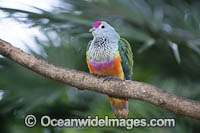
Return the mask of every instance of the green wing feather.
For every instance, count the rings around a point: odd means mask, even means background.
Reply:
[[[122,66],[125,77],[125,79],[130,80],[132,79],[133,69],[133,65],[134,63],[133,58],[133,54],[131,48],[131,47],[128,41],[122,38],[120,38],[119,43],[118,43],[120,55],[122,59]]]
[[[86,52],[87,50],[88,52],[89,47],[90,47],[92,40],[90,40],[87,46]]]
[[[86,57],[87,55],[87,53],[90,46],[92,42],[92,40],[90,40],[87,46],[86,53]]]

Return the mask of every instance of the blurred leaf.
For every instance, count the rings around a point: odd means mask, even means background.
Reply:
[[[139,54],[140,52],[140,54],[149,48],[153,45],[155,44],[155,40],[149,40],[144,44],[143,45],[138,51]]]
[[[178,49],[178,45],[176,43],[169,41],[169,43],[168,43],[171,48],[172,48],[174,55],[176,59],[179,64],[181,63],[181,61]]]
[[[190,43],[189,42],[188,47],[195,51],[199,56],[200,54],[200,48],[199,48],[194,44]]]

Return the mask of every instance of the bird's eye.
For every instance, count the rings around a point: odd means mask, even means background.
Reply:
[[[103,26],[102,24],[101,28],[105,28],[104,24]]]

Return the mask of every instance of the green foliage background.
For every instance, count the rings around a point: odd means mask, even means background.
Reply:
[[[40,55],[30,49],[29,50],[33,55],[58,65],[88,72],[88,70],[85,59],[85,52],[88,41],[92,39],[91,35],[88,31],[92,24],[98,20],[103,20],[108,22],[115,27],[122,37],[126,38],[131,44],[134,54],[134,59],[135,63],[133,80],[145,82],[153,84],[169,92],[179,96],[200,101],[200,5],[200,1],[196,0],[60,0],[61,4],[55,6],[54,10],[50,12],[36,8],[38,12],[25,11],[22,9],[13,9],[0,7],[0,10],[6,12],[8,16],[26,24],[32,27],[39,27],[46,38],[42,40],[36,37],[33,39],[42,48]],[[38,118],[44,115],[48,115],[54,118],[85,118],[89,115],[102,117],[106,115],[113,117],[107,96],[93,92],[87,91],[80,91],[74,88],[45,78],[5,58],[0,58],[0,90],[4,92],[3,98],[0,102],[0,132],[11,133],[24,133],[28,132],[33,133],[37,132],[48,133],[75,133],[80,131],[89,133],[98,132],[112,133],[117,132],[129,132],[125,129],[121,128],[50,128],[43,128],[38,124],[33,128],[27,128],[24,124],[24,116],[28,114],[35,114]],[[180,115],[176,115],[148,103],[136,100],[129,100],[130,112],[129,117],[136,118],[176,118],[176,128],[135,128],[132,132],[142,133],[147,132],[151,133],[158,132],[170,133],[173,132],[187,133],[192,132],[200,132],[200,121]],[[25,17],[19,17],[20,15]]]

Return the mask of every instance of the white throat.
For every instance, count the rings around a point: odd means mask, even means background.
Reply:
[[[113,60],[118,52],[118,38],[116,37],[100,36],[94,36],[94,37],[90,46],[87,53],[88,59],[92,62],[105,62]]]

